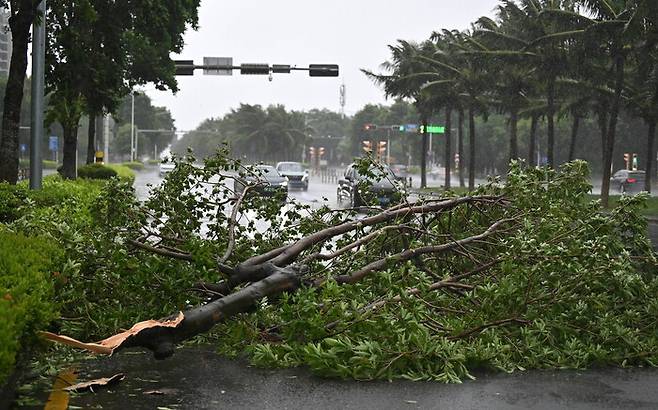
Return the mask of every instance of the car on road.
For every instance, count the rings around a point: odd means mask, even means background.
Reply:
[[[167,174],[175,169],[175,163],[171,162],[163,162],[159,164],[159,174],[162,178],[163,177]]]
[[[283,199],[287,198],[288,186],[288,180],[277,171],[275,167],[268,165],[257,165],[253,170],[253,172],[248,174],[243,180],[235,179],[234,184],[234,189],[237,194],[241,194],[246,188],[246,184],[255,186],[251,190],[263,196],[274,196],[281,195]]]
[[[284,177],[288,178],[288,189],[292,188],[301,189],[305,191],[308,190],[309,182],[309,173],[300,162],[278,162],[275,169]]]
[[[388,166],[382,164],[377,166],[373,165],[368,169],[367,175],[362,175],[355,164],[350,164],[344,172],[343,178],[338,181],[337,196],[339,204],[348,205],[352,207],[358,207],[370,204],[377,204],[381,206],[387,206],[399,201],[402,196],[406,194],[397,178]]]
[[[616,189],[621,193],[636,193],[644,190],[645,180],[645,171],[619,170],[610,178],[610,185],[612,189]]]

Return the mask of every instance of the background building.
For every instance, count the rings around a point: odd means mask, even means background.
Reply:
[[[0,75],[8,76],[9,72],[9,68],[12,50],[12,43],[11,32],[9,26],[9,21],[10,13],[8,9],[1,8],[0,11]]]

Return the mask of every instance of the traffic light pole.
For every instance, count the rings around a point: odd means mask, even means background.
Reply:
[[[41,19],[37,18],[33,26],[32,59],[31,121],[30,170],[30,179],[29,183],[30,189],[35,190],[41,189],[43,172],[42,167],[41,144],[44,134],[44,116],[45,50],[45,34],[46,0],[42,0],[38,8]]]

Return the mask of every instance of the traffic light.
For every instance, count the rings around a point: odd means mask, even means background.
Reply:
[[[339,77],[339,66],[334,64],[309,64],[309,76],[314,77]]]
[[[378,144],[377,152],[380,157],[384,156],[386,153],[387,146],[387,142],[385,141],[379,141]]]
[[[309,147],[309,155],[311,158],[315,157],[316,152],[314,147]]]
[[[244,75],[266,75],[270,73],[270,68],[268,64],[242,64],[240,67],[240,73]]]
[[[633,153],[632,158],[632,169],[633,171],[637,171],[638,169],[638,158],[636,153]]]
[[[377,125],[373,124],[365,124],[364,126],[364,130],[367,131],[372,131],[377,129]]]
[[[174,60],[175,66],[175,76],[190,76],[194,75],[194,60]]]
[[[625,163],[625,168],[626,170],[630,170],[631,168],[630,155],[629,153],[625,153],[623,154]]]
[[[323,147],[319,147],[318,150],[318,157],[322,158],[321,157],[325,154],[325,148]]]
[[[363,150],[368,153],[372,152],[372,142],[368,140],[364,141],[362,141],[363,146]]]

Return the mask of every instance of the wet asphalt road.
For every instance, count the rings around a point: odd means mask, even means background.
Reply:
[[[128,409],[395,409],[658,409],[658,369],[619,369],[613,368],[589,370],[535,371],[510,374],[478,374],[476,380],[450,385],[428,382],[393,381],[360,382],[318,378],[305,369],[268,370],[249,367],[246,362],[229,360],[218,356],[208,347],[180,348],[174,357],[163,361],[155,361],[149,353],[132,351],[122,352],[112,357],[91,359],[78,365],[81,380],[110,376],[117,373],[125,373],[126,379],[112,389],[72,396],[69,405],[79,408]],[[335,202],[335,188],[329,184],[316,184],[307,191],[290,194],[305,202],[316,203],[324,196]],[[158,183],[160,179],[154,171],[141,173],[136,182],[137,195],[144,199],[147,183]],[[649,226],[654,245],[658,245],[658,223]],[[159,394],[145,394],[156,390]]]
[[[126,374],[126,379],[114,388],[94,394],[88,393],[72,397],[70,404],[82,408],[91,408],[101,405],[103,409],[153,409],[158,408],[181,409],[585,409],[658,409],[658,369],[623,369],[542,371],[508,374],[481,374],[473,381],[467,381],[462,384],[445,384],[430,382],[395,381],[359,382],[320,378],[303,369],[268,370],[249,367],[245,362],[228,360],[217,356],[210,348],[181,348],[173,358],[157,362],[147,353],[124,352],[110,358],[96,359],[81,365],[81,378],[87,380],[97,377],[107,377],[120,372]],[[146,394],[155,391],[162,394]]]

